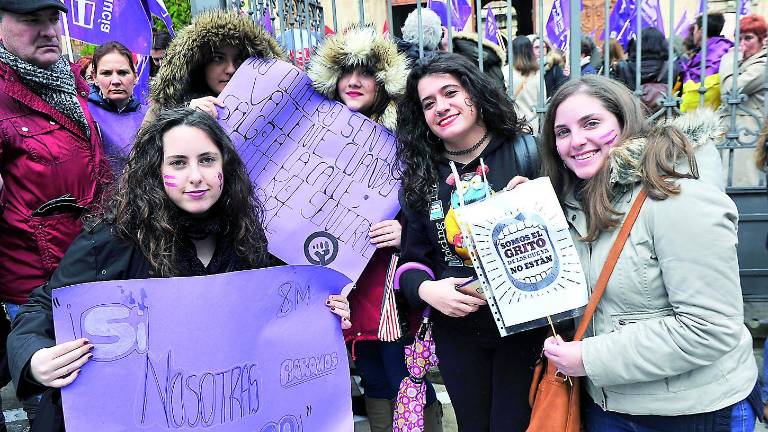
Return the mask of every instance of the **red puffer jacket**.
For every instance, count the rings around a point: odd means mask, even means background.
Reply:
[[[82,229],[79,215],[71,212],[41,216],[32,216],[33,212],[48,201],[69,194],[76,199],[77,205],[91,208],[113,176],[102,154],[99,133],[87,107],[88,86],[79,76],[79,67],[72,67],[77,80],[78,99],[86,115],[91,131],[90,140],[74,121],[57,111],[20,82],[18,74],[4,63],[0,63],[0,175],[5,181],[0,196],[0,295],[1,302],[25,303],[31,291],[49,278],[72,241]]]

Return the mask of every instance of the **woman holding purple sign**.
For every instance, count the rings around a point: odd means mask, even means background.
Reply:
[[[217,118],[217,107],[223,106],[222,102],[217,98],[242,62],[251,56],[267,59],[285,59],[285,54],[274,38],[252,20],[251,16],[219,11],[209,11],[196,16],[190,25],[182,29],[169,45],[162,66],[151,84],[150,97],[153,105],[148,116],[150,118],[159,110],[182,107],[188,107],[203,111]]]
[[[101,45],[95,50],[92,60],[94,82],[88,100],[89,109],[100,129],[105,153],[116,175],[119,176],[127,159],[133,140],[144,119],[147,109],[134,95],[134,88],[138,78],[132,54],[123,44],[113,41]]]
[[[373,27],[353,25],[342,32],[328,38],[318,48],[309,65],[307,72],[316,90],[325,96],[344,104],[350,109],[365,115],[391,131],[395,130],[397,122],[396,100],[403,95],[408,70],[406,57],[397,51],[396,45],[389,39],[379,35]],[[371,225],[370,240],[378,248],[348,296],[354,313],[353,326],[345,332],[345,340],[352,343],[352,355],[364,386],[366,410],[372,432],[392,431],[393,405],[401,381],[408,375],[404,360],[404,339],[392,342],[381,341],[378,336],[384,290],[393,255],[400,246],[401,226],[399,220],[386,220]],[[441,431],[442,408],[430,383],[424,416],[426,432]]]
[[[176,109],[162,112],[139,131],[124,172],[105,209],[91,221],[71,245],[51,279],[33,292],[28,303],[21,307],[8,340],[8,352],[10,367],[18,395],[23,397],[44,392],[35,427],[47,431],[63,430],[59,392],[55,390],[73,383],[92,356],[93,344],[85,338],[56,345],[51,307],[51,293],[55,288],[94,281],[140,279],[164,277],[200,276],[266,267],[271,264],[261,218],[263,211],[254,194],[253,186],[229,137],[211,116],[192,109]],[[340,317],[342,328],[349,328],[349,304],[345,297],[334,295],[325,300],[330,311]]]

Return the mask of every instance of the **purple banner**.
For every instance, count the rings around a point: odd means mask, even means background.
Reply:
[[[157,17],[164,22],[167,30],[171,36],[175,35],[173,28],[173,25],[171,17],[168,12],[163,0],[141,0],[145,3],[145,8],[149,15],[153,15]]]
[[[683,40],[688,36],[690,27],[695,21],[695,19],[688,18],[687,11],[683,11],[683,14],[675,27],[674,33]]]
[[[742,3],[739,15],[741,16],[745,16],[750,14],[751,1],[749,0],[743,0]]]
[[[500,45],[500,39],[498,33],[498,28],[495,16],[491,7],[488,5],[487,10],[485,25],[485,39],[490,41],[497,45]]]
[[[148,14],[140,0],[67,0],[66,4],[70,12],[66,16],[66,34],[72,38],[97,45],[114,40],[121,42],[132,52],[139,54],[149,55],[152,42],[151,24]]]
[[[467,21],[472,14],[472,7],[469,0],[427,0],[427,7],[435,12],[441,19],[442,25],[447,27],[448,23],[448,10],[450,7],[451,17],[451,24],[455,32],[456,31],[463,31]]]
[[[562,0],[554,0],[553,5],[546,24],[546,28],[547,38],[554,47],[560,50],[565,50],[568,45],[569,37],[570,22],[569,7],[568,3]]]
[[[349,280],[337,272],[317,266],[296,267],[279,267],[200,277],[99,282],[61,288],[54,291],[52,301],[57,344],[85,336],[94,344],[93,358],[83,367],[80,376],[62,391],[66,429],[72,431],[165,431],[178,428],[236,432],[269,431],[293,432],[308,431],[349,431],[353,429],[347,356],[338,318],[323,304],[330,293],[337,293]]]
[[[392,177],[390,169],[395,162],[395,138],[389,131],[361,114],[351,111],[343,104],[329,100],[315,91],[309,78],[302,71],[288,63],[251,58],[242,65],[219,97],[226,106],[219,112],[221,125],[228,132],[244,162],[265,210],[264,221],[271,253],[289,264],[311,264],[328,266],[356,281],[375,250],[368,235],[371,224],[394,217],[399,209],[397,198],[399,183]]]
[[[610,21],[610,27],[609,34],[611,38],[616,38],[625,48],[628,44],[629,40],[635,37],[637,32],[636,26],[637,10],[635,0],[618,0],[611,12],[609,19]],[[654,27],[665,33],[662,14],[659,0],[647,0],[642,2],[641,15],[641,28]],[[602,40],[604,34],[601,32],[600,39]]]

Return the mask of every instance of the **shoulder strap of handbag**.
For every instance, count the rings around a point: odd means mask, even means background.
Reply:
[[[533,135],[522,133],[517,135],[513,143],[513,149],[517,165],[517,174],[530,178],[538,177],[539,173],[540,161],[537,143]]]
[[[578,341],[582,339],[605,289],[628,237],[632,227],[647,196],[645,189],[641,189],[624,221],[619,233],[610,250],[602,269],[594,289],[581,320],[578,326],[573,340]]]

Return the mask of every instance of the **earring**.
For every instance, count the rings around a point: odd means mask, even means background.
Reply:
[[[430,130],[428,129],[427,128],[426,135],[426,141],[433,146],[437,146],[441,141],[436,135],[432,134]],[[434,136],[434,139],[431,139],[432,136]]]
[[[468,97],[464,99],[464,101],[465,105],[469,107],[470,111],[470,113],[474,113],[473,104],[471,100]]]

